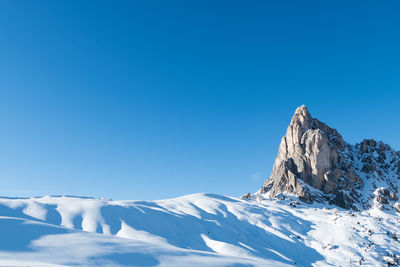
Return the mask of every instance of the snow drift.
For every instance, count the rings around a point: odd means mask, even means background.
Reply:
[[[245,200],[232,197],[209,194],[195,194],[173,199],[154,201],[116,201],[74,197],[8,198],[0,198],[0,265],[57,266],[205,266],[321,266],[350,266],[361,261],[363,265],[378,266],[384,264],[384,257],[391,258],[400,253],[398,241],[394,237],[399,231],[399,216],[393,211],[387,211],[374,207],[368,211],[353,213],[330,206],[326,207],[308,204],[301,204],[290,198],[279,200]]]

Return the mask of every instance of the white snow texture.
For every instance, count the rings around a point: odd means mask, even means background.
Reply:
[[[59,196],[34,198],[0,198],[0,266],[204,266],[360,266],[385,266],[390,260],[395,264],[396,255],[400,255],[400,245],[396,237],[400,229],[400,218],[396,211],[382,209],[375,205],[371,209],[360,212],[353,212],[336,208],[328,205],[299,203],[289,197],[278,200],[245,200],[237,198],[212,194],[194,194],[177,198],[157,201],[116,201],[88,198]]]

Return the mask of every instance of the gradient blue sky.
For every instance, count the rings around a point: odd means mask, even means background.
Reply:
[[[160,199],[198,192],[209,192],[234,195],[257,191],[270,171],[282,136],[296,107],[305,103],[313,116],[338,129],[345,139],[353,144],[369,136],[381,140],[400,150],[400,1],[17,1],[0,1],[0,195],[17,196],[68,194],[121,199]]]

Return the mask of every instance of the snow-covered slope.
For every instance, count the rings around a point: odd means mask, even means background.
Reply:
[[[0,265],[59,266],[240,266],[349,266],[362,264],[368,266],[381,266],[385,264],[383,256],[387,261],[400,254],[400,245],[394,235],[400,231],[400,216],[392,210],[381,210],[375,206],[366,211],[354,213],[329,206],[301,204],[289,198],[278,200],[244,200],[236,198],[211,194],[195,194],[172,199],[149,202],[145,201],[117,201],[72,197],[47,197],[23,199],[19,198],[0,198]]]

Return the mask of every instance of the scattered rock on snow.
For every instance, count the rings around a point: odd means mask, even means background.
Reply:
[[[251,193],[246,193],[248,194],[243,195],[242,198],[243,199],[250,199],[251,195]]]
[[[328,243],[322,247],[324,248],[322,249],[328,249],[329,250],[338,248],[338,246],[336,245],[330,244],[332,243]]]

